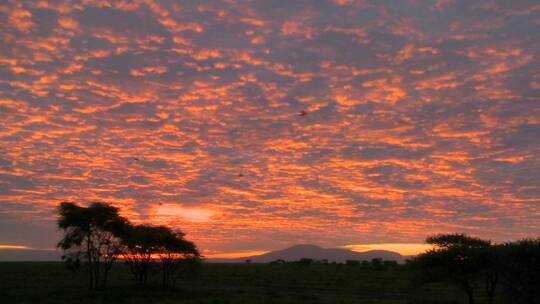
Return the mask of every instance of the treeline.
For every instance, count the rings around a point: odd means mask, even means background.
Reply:
[[[191,278],[197,274],[201,266],[201,259],[199,251],[194,243],[186,240],[183,233],[165,226],[135,225],[120,215],[118,209],[108,204],[96,202],[87,207],[82,207],[70,202],[62,202],[59,208],[58,226],[63,230],[64,236],[57,246],[64,251],[63,259],[70,268],[86,267],[90,289],[105,288],[111,268],[120,260],[127,265],[137,285],[146,285],[153,274],[159,274],[164,288],[170,289],[176,286],[178,278]],[[331,263],[326,260],[317,261],[307,258],[292,262],[277,260],[270,264],[286,264],[304,266],[324,264],[363,269],[387,270],[392,269],[407,269],[413,272],[413,283],[421,285],[440,282],[444,282],[457,286],[467,296],[469,304],[474,304],[481,298],[486,300],[488,304],[499,303],[540,303],[540,239],[525,239],[514,242],[495,244],[490,241],[461,234],[446,234],[429,237],[426,242],[433,245],[432,249],[411,259],[404,265],[399,265],[394,261],[385,261],[381,259],[374,259],[370,261],[348,261],[344,263]]]
[[[184,234],[165,226],[135,225],[120,215],[118,209],[108,204],[99,202],[92,203],[89,207],[82,207],[70,202],[62,202],[59,208],[59,217],[57,223],[64,233],[62,240],[57,244],[64,252],[63,259],[70,268],[78,268],[84,265],[87,269],[90,289],[106,288],[109,272],[117,260],[123,260],[128,266],[137,284],[146,285],[150,276],[158,271],[161,275],[163,288],[175,288],[178,277],[195,275],[200,266],[200,254],[195,244],[184,239]]]
[[[317,260],[309,258],[302,258],[295,261],[286,261],[282,259],[278,259],[270,262],[270,264],[297,265],[301,266],[318,265],[346,266],[349,267],[360,267],[366,269],[382,270],[395,269],[399,268],[400,266],[397,261],[393,260],[384,260],[381,258],[374,258],[370,260],[347,260],[343,263],[344,262],[328,261],[327,259]],[[251,263],[251,260],[246,260],[247,263]]]
[[[419,284],[434,282],[448,282],[460,288],[466,295],[470,304],[475,304],[478,296],[483,296],[489,304],[493,304],[497,298],[503,299],[505,303],[540,303],[540,239],[527,239],[501,244],[494,244],[487,240],[471,237],[464,234],[447,234],[429,237],[426,242],[433,245],[434,249],[428,251],[410,260],[408,266],[415,270],[415,282]]]

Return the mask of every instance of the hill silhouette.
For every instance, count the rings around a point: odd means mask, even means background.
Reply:
[[[370,260],[374,258],[381,258],[384,260],[391,260],[403,263],[407,257],[401,255],[395,252],[383,250],[372,250],[364,252],[357,252],[341,248],[324,248],[316,245],[306,244],[300,244],[285,249],[269,252],[261,255],[230,259],[209,259],[209,262],[243,262],[248,259],[255,263],[266,263],[278,260],[280,259],[286,261],[296,261],[304,258],[308,258],[316,260],[326,260],[330,262],[345,262],[348,260],[356,260],[360,261],[365,260]]]

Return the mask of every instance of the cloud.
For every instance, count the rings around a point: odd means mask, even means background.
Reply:
[[[32,222],[45,222],[54,237],[54,209],[60,201],[109,201],[121,207],[124,214],[136,222],[147,221],[174,224],[205,249],[213,252],[267,250],[310,241],[328,247],[356,244],[422,242],[429,233],[464,231],[500,242],[526,236],[540,228],[539,179],[540,88],[537,4],[532,1],[475,3],[467,1],[400,2],[396,1],[202,1],[188,4],[165,0],[109,4],[96,1],[62,3],[26,2],[0,4],[0,36],[4,42],[0,47],[0,225],[17,220],[16,232],[0,233],[0,244],[13,244],[18,230],[28,237],[28,247],[48,247]]]

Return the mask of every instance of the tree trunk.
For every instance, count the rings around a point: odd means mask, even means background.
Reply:
[[[175,275],[174,274],[173,272],[173,276],[172,274],[170,281],[171,279],[171,288],[174,290],[176,287],[176,280],[177,280]]]
[[[473,304],[475,303],[473,289],[471,286],[470,282],[467,280],[466,279],[463,283],[463,287],[466,293],[467,293],[468,301],[469,304]]]
[[[168,286],[168,273],[166,267],[164,266],[162,270],[162,284],[164,289],[166,289]]]
[[[105,266],[103,273],[103,274],[102,286],[105,290],[107,286],[108,275],[110,268],[108,270]]]
[[[95,286],[94,285],[94,268],[92,256],[91,252],[91,248],[90,244],[91,240],[90,238],[90,234],[87,235],[86,249],[86,253],[88,262],[89,280],[89,286],[90,290],[93,290]]]
[[[143,272],[142,270],[138,270],[137,277],[137,281],[139,285],[139,286],[143,286],[144,278]]]
[[[488,276],[486,280],[486,290],[488,297],[488,304],[493,304],[494,302],[494,297],[498,279],[498,277],[497,273],[489,275]]]
[[[466,291],[468,298],[468,303],[470,304],[474,304],[475,302],[473,292],[471,288],[467,288]]]
[[[92,287],[94,287],[93,270],[91,265],[90,263],[88,264],[89,270],[89,286],[90,290],[91,290],[95,289]]]
[[[95,289],[99,289],[100,285],[99,286],[100,280],[100,266],[101,266],[99,261],[96,261],[94,267],[95,271],[94,276],[94,287]]]

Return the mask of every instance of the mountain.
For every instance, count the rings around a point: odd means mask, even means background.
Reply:
[[[209,259],[208,262],[243,262],[248,259],[255,263],[266,263],[280,259],[287,261],[296,261],[302,258],[310,258],[316,260],[321,260],[325,259],[331,262],[345,262],[348,260],[356,260],[360,261],[365,260],[370,260],[374,258],[381,258],[384,260],[393,260],[403,264],[406,258],[398,253],[384,250],[374,250],[363,252],[357,252],[346,249],[338,248],[324,248],[314,245],[305,244],[307,245],[297,245],[281,250],[269,252],[261,255],[232,259]]]
[[[53,250],[27,249],[0,249],[0,262],[11,261],[61,261],[62,252]]]
[[[266,253],[261,255],[230,259],[208,259],[208,262],[235,263],[242,263],[249,259],[255,263],[266,263],[280,259],[286,261],[296,261],[305,258],[310,258],[316,260],[321,260],[325,259],[331,262],[345,262],[348,260],[370,260],[374,258],[381,258],[384,260],[394,260],[402,264],[407,257],[395,252],[382,250],[374,250],[363,252],[357,252],[346,249],[338,248],[324,248],[314,245],[297,245],[285,249]],[[0,261],[60,261],[62,252],[54,250],[24,249],[0,249]]]

